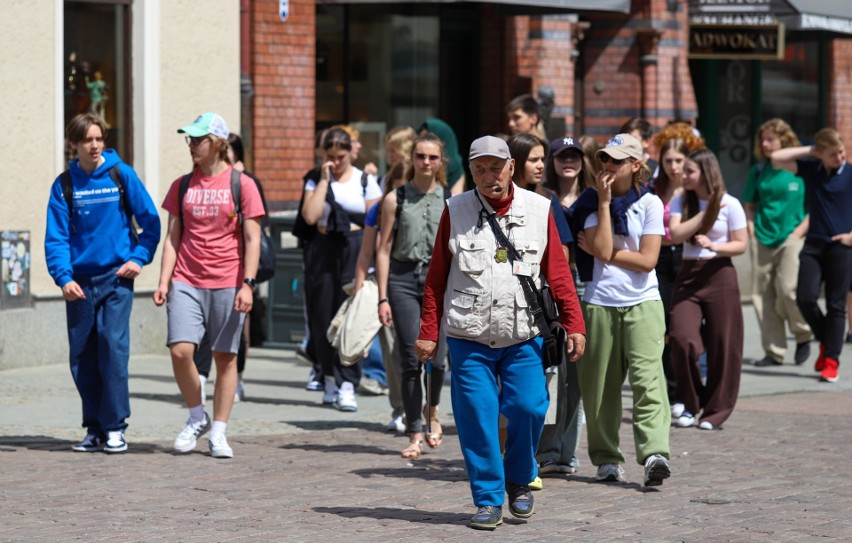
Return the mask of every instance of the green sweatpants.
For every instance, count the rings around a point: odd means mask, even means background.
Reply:
[[[619,446],[619,429],[622,419],[622,386],[626,377],[631,387],[633,398],[633,429],[637,462],[643,464],[648,456],[659,453],[669,459],[669,436],[671,416],[662,361],[665,327],[663,307],[661,300],[651,300],[629,307],[609,307],[582,303],[587,332],[587,347],[584,355],[577,363],[577,370],[587,421],[588,449],[591,462],[597,466],[604,464],[623,464],[625,460]]]

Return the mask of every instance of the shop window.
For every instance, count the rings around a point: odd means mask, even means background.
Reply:
[[[766,61],[763,65],[762,90],[762,116],[764,120],[778,116],[788,122],[800,138],[810,138],[820,129],[819,122],[820,117],[819,106],[819,49],[817,40],[806,40],[787,44],[785,48],[785,57],[783,61]]]
[[[385,132],[397,125],[418,126],[425,119],[437,115],[439,110],[441,77],[439,60],[441,23],[437,15],[418,13],[388,13],[383,9],[367,6],[352,6],[348,7],[317,5],[317,60],[316,119],[319,128],[342,122],[357,124],[364,135],[363,147],[357,165],[369,162],[384,166],[382,139]]]
[[[130,0],[96,1],[66,0],[64,8],[64,51],[65,67],[64,90],[64,111],[65,123],[79,113],[92,112],[102,117],[108,128],[106,146],[116,149],[126,162],[132,163],[130,68]]]

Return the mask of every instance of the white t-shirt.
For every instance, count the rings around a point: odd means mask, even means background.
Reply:
[[[348,181],[342,183],[337,181],[332,177],[330,185],[335,201],[346,211],[350,213],[366,213],[365,201],[380,198],[382,193],[378,185],[376,176],[368,175],[365,195],[361,182],[363,171],[353,166],[351,174]],[[331,211],[330,203],[324,202],[322,215],[316,225],[321,226],[327,226],[327,221]],[[310,179],[305,183],[305,190],[316,191],[316,180]]]
[[[585,285],[584,301],[591,304],[612,307],[632,306],[650,300],[660,299],[656,271],[640,272],[626,269],[612,263],[605,263],[595,257],[592,281]],[[631,205],[627,210],[628,226],[628,236],[613,235],[613,249],[639,252],[642,235],[656,235],[663,236],[665,232],[663,220],[663,202],[656,196],[650,193],[645,195]],[[598,226],[598,216],[595,211],[585,220],[584,229]]]
[[[747,219],[742,205],[737,199],[726,192],[721,199],[721,208],[715,222],[710,230],[706,235],[712,243],[724,243],[730,241],[730,232],[747,228]],[[718,253],[686,241],[684,243],[683,258],[696,259],[708,259],[716,257]],[[673,198],[670,203],[670,216],[682,216],[685,199],[685,193]],[[708,200],[699,199],[699,210],[704,211],[708,205]]]

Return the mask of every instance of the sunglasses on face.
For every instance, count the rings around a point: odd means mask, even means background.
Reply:
[[[422,153],[416,152],[414,156],[416,160],[425,161],[427,160],[431,162],[436,162],[441,160],[441,157],[438,155],[429,155]]]
[[[605,164],[611,161],[614,165],[619,166],[625,163],[629,160],[628,158],[618,159],[613,158],[603,152],[600,156],[600,159],[603,164]]]
[[[186,135],[185,138],[186,144],[192,146],[197,146],[204,142],[206,138],[206,136],[196,137]]]
[[[582,160],[582,156],[577,153],[571,152],[566,153],[562,153],[555,156],[556,159],[563,162],[579,162]]]

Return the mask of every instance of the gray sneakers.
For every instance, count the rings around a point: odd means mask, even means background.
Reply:
[[[671,474],[671,470],[667,459],[660,454],[653,454],[646,459],[644,466],[645,473],[644,486],[660,486],[665,479],[669,478]]]

